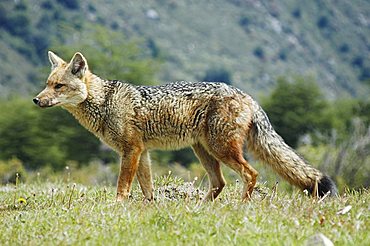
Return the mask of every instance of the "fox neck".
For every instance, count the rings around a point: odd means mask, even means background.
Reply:
[[[83,79],[86,84],[88,93],[86,100],[81,103],[77,105],[72,105],[64,106],[80,123],[82,125],[90,131],[97,135],[100,135],[103,125],[105,115],[104,110],[104,106],[106,99],[105,93],[103,88],[104,86],[104,80],[89,71]]]

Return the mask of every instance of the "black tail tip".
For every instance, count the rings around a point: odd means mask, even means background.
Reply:
[[[334,196],[338,194],[337,188],[335,184],[329,176],[325,175],[319,180],[318,185],[318,190],[317,190],[319,197],[323,197],[325,195],[329,192],[330,192],[329,196]],[[315,186],[309,188],[308,190],[311,195],[316,195],[312,193],[316,192],[314,187],[317,185],[313,185]]]

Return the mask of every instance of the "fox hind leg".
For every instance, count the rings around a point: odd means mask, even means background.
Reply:
[[[217,146],[217,148],[210,148],[213,154],[217,159],[225,164],[238,173],[242,179],[244,185],[242,193],[242,200],[245,201],[250,199],[257,180],[258,172],[244,159],[243,154],[243,144],[236,141],[233,141]]]
[[[226,183],[226,182],[223,176],[220,165],[220,162],[207,152],[207,151],[202,145],[198,143],[193,145],[192,148],[194,152],[205,169],[208,175],[209,180],[210,184],[208,193],[207,194],[204,199],[205,200],[214,200],[220,193],[224,187]]]
[[[222,159],[223,163],[224,163],[238,173],[241,177],[244,184],[243,190],[242,193],[242,200],[245,201],[250,199],[257,180],[258,172],[241,156],[236,159],[227,157]]]

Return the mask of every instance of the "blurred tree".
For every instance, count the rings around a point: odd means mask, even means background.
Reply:
[[[329,21],[328,17],[324,16],[322,16],[318,19],[317,24],[317,26],[321,29],[327,28],[329,25]]]
[[[331,128],[330,119],[327,119],[323,114],[327,104],[316,83],[312,78],[296,77],[292,83],[285,78],[282,77],[277,80],[277,84],[270,96],[263,104],[263,106],[267,113],[275,129],[285,140],[288,144],[295,147],[297,144],[300,136],[317,131],[322,132],[328,132]]]
[[[100,141],[85,129],[66,111],[60,108],[51,108],[46,110],[42,110],[32,105],[31,101],[27,101],[23,99],[12,99],[12,100],[0,103],[2,110],[0,113],[0,159],[7,160],[16,157],[29,169],[34,169],[46,165],[50,165],[55,169],[61,169],[65,166],[67,161],[71,160],[76,161],[81,164],[85,164],[94,159],[103,159],[106,161],[114,161],[114,156],[107,156],[101,146]]]
[[[253,50],[253,54],[258,58],[262,60],[266,59],[265,58],[265,53],[262,47],[259,46],[257,47]]]
[[[101,153],[100,148],[100,141],[79,124],[67,111],[61,108],[52,108],[40,111],[40,121],[37,126],[43,131],[41,132],[46,132],[47,138],[60,145],[60,149],[65,155],[64,161],[71,160],[81,163],[86,163],[96,158],[99,158]],[[37,107],[36,110],[40,110]]]
[[[195,162],[198,162],[198,160],[193,152],[191,148],[186,148],[184,149],[178,150],[171,152],[171,154],[169,158],[169,163],[180,163],[182,166],[189,167],[189,165]]]
[[[301,11],[298,7],[294,9],[292,13],[292,16],[297,19],[300,19],[301,17]]]
[[[78,0],[57,0],[57,2],[58,2],[64,6],[69,9],[75,10],[79,8],[80,6],[80,4]]]
[[[365,123],[365,125],[369,126],[370,124],[370,101],[368,98],[367,101],[358,101],[358,103],[356,106],[354,111],[357,116]]]
[[[281,49],[279,52],[278,56],[280,60],[285,61],[287,60],[288,49]]]
[[[178,150],[172,151],[170,151],[156,150],[151,153],[151,157],[154,162],[160,165],[165,166],[176,164],[180,164],[180,165],[185,167],[189,167],[191,163],[199,162],[198,161],[190,147]]]
[[[13,100],[1,103],[0,124],[0,159],[7,160],[16,157],[24,163],[27,168],[32,168],[39,165],[52,164],[57,166],[62,164],[63,160],[65,157],[65,153],[61,151],[59,141],[53,134],[53,132],[47,132],[37,126],[41,119],[41,114],[32,108],[32,104],[30,102],[26,103],[24,100],[18,99],[13,99]]]
[[[348,139],[352,134],[354,121],[360,120],[365,126],[369,126],[370,122],[370,101],[364,101],[357,99],[339,99],[334,101],[327,106],[324,110],[323,115],[330,121],[333,132],[331,138],[331,142],[334,137],[334,141],[339,144]]]
[[[6,161],[4,161],[0,160],[0,184],[7,184],[10,182],[15,184],[17,181],[17,177],[18,179],[18,183],[19,181],[23,182],[26,180],[27,174],[27,173],[21,161],[15,158],[13,158]]]
[[[360,72],[359,79],[360,80],[364,83],[370,85],[370,67],[363,67]]]
[[[250,32],[250,28],[251,22],[250,18],[246,17],[248,16],[244,16],[240,18],[239,23],[239,24],[244,30],[245,31],[248,33]]]
[[[30,18],[25,11],[16,11],[9,13],[6,12],[5,8],[4,8],[0,6],[0,14],[4,14],[0,18],[1,22],[0,23],[0,27],[1,27],[8,31],[10,34],[21,37],[25,39],[29,37],[31,32]]]
[[[149,38],[146,43],[147,43],[147,47],[149,48],[151,55],[154,58],[160,58],[161,54],[161,52],[158,46],[155,41],[151,38]]]
[[[205,82],[223,82],[227,84],[231,84],[231,76],[230,72],[226,69],[222,67],[216,68],[214,67],[207,70],[205,76],[201,80]]]
[[[350,46],[346,43],[342,43],[339,48],[338,50],[342,53],[348,53],[350,50]]]

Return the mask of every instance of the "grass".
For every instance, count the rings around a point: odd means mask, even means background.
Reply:
[[[27,184],[7,185],[0,188],[0,245],[171,245],[303,245],[312,236],[321,232],[336,245],[368,245],[370,238],[369,226],[370,194],[369,190],[347,192],[337,198],[318,200],[305,196],[303,192],[285,193],[259,185],[254,193],[253,200],[244,204],[239,200],[241,187],[238,182],[228,185],[216,202],[201,203],[201,198],[206,190],[192,182],[185,182],[181,179],[168,175],[155,179],[156,202],[143,202],[139,186],[133,186],[132,196],[128,201],[121,203],[115,202],[115,188],[111,186],[87,186],[66,182],[49,183],[45,182],[35,182]]]

